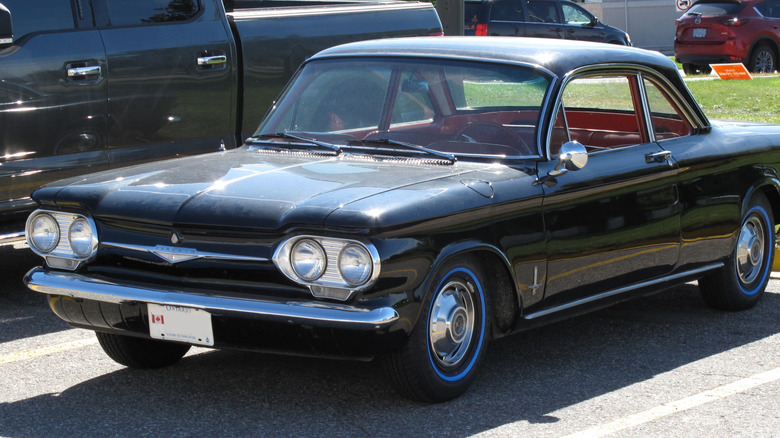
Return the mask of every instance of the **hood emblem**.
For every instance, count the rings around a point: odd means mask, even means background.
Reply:
[[[178,231],[174,231],[171,237],[171,243],[175,245],[179,244],[182,240],[182,237]]]
[[[195,259],[203,257],[203,255],[196,250],[191,248],[174,247],[158,245],[148,251],[152,253],[166,261],[173,264]]]

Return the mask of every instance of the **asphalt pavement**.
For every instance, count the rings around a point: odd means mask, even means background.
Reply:
[[[717,312],[704,305],[693,282],[666,292],[493,342],[477,380],[466,394],[452,402],[430,405],[411,402],[394,393],[378,364],[196,349],[175,366],[153,371],[127,370],[104,355],[91,332],[69,327],[53,315],[42,296],[26,290],[21,281],[22,274],[40,262],[30,251],[0,248],[0,437],[114,436],[411,437],[558,437],[562,436],[659,437],[780,437],[780,279],[771,280],[768,293],[753,310],[735,313]]]

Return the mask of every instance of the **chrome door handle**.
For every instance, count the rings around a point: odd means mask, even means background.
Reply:
[[[647,164],[658,163],[663,163],[671,159],[672,154],[671,151],[661,151],[661,152],[646,154],[645,156]]]
[[[217,56],[205,56],[197,58],[197,65],[202,66],[207,66],[223,64],[227,63],[227,55],[219,55]]]
[[[100,75],[102,72],[101,66],[87,66],[85,67],[75,67],[67,69],[67,76],[73,78],[83,77],[96,75]]]

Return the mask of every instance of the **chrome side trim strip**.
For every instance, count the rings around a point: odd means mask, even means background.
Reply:
[[[379,329],[390,325],[399,319],[399,315],[393,308],[385,307],[366,309],[341,304],[322,302],[274,302],[203,295],[170,290],[128,286],[112,282],[100,280],[69,272],[48,272],[41,268],[34,268],[26,274],[24,280],[27,286],[35,292],[117,304],[148,303],[196,308],[211,312],[233,312],[253,316],[266,317],[287,322],[350,329]]]
[[[694,276],[705,272],[723,267],[724,263],[721,262],[703,267],[654,280],[644,282],[616,289],[599,294],[591,296],[555,307],[539,311],[525,316],[524,319],[531,320],[576,307],[602,299],[625,293],[645,287],[666,282],[678,280],[685,277]]]
[[[114,247],[124,249],[135,251],[152,253],[165,260],[171,263],[177,263],[183,261],[203,258],[208,259],[261,262],[268,262],[269,258],[205,252],[201,252],[190,248],[166,246],[158,245],[154,247],[121,243],[105,242],[101,242],[102,246]]]

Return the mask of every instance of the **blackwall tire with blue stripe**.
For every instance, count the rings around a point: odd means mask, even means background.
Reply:
[[[716,309],[730,311],[746,310],[756,305],[763,294],[769,280],[774,256],[775,238],[773,212],[765,195],[757,193],[752,197],[743,217],[734,248],[723,268],[699,280],[699,286],[702,297],[707,304]]]
[[[438,269],[423,303],[423,311],[404,348],[384,356],[385,368],[399,392],[412,399],[425,402],[443,402],[457,397],[467,390],[474,379],[485,352],[489,323],[484,270],[477,259],[461,255],[446,262]]]

